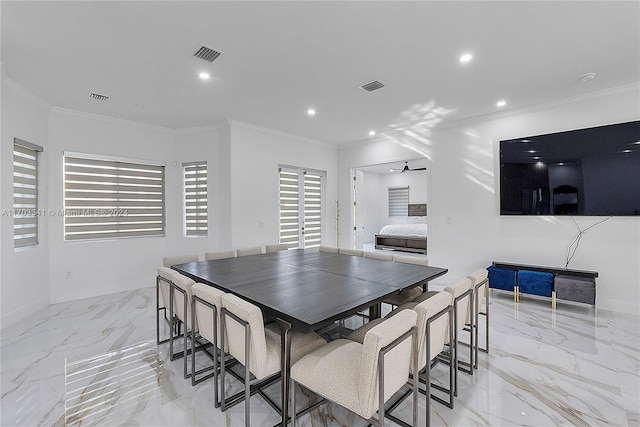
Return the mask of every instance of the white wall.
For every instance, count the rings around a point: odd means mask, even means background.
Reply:
[[[498,141],[505,139],[634,120],[640,117],[640,92],[637,85],[524,110],[508,112],[481,120],[458,123],[432,133],[427,151],[431,161],[429,207],[429,259],[432,264],[449,268],[450,272],[439,281],[446,282],[465,275],[477,268],[489,266],[492,260],[558,267],[564,266],[567,247],[577,232],[572,219],[564,217],[500,217],[499,210]],[[640,314],[640,217],[615,217],[589,231],[583,238],[579,249],[568,268],[598,271],[597,290],[597,308]],[[385,139],[368,144],[357,143],[340,149],[338,167],[340,178],[351,167],[388,161],[409,155],[410,151]],[[584,228],[602,219],[597,217],[576,217],[578,224]],[[341,200],[348,201],[348,186],[344,179],[338,182]]]
[[[39,245],[30,247],[14,249],[13,236],[13,217],[4,214],[0,221],[0,326],[11,323],[49,304],[49,280],[48,276],[49,256],[48,219],[45,215],[39,217]],[[13,138],[16,137],[43,147],[45,151],[39,154],[39,208],[48,209],[48,195],[49,187],[47,178],[51,155],[48,137],[48,117],[50,106],[20,86],[8,77],[2,65],[1,104],[0,178],[1,208],[3,212],[11,212],[13,205]]]
[[[238,248],[278,243],[279,234],[279,184],[278,165],[287,165],[326,171],[326,178],[324,198],[324,213],[323,236],[327,245],[335,245],[335,206],[337,181],[336,170],[336,147],[328,144],[235,121],[231,121],[230,189],[231,193],[231,228],[233,247]]]
[[[120,239],[85,242],[63,242],[63,217],[51,217],[49,238],[50,254],[49,280],[52,303],[152,286],[156,272],[156,268],[162,264],[162,257],[179,253],[177,242],[182,233],[181,208],[181,158],[175,154],[175,134],[168,129],[55,108],[50,113],[49,128],[49,186],[49,206],[54,209],[63,209],[63,152],[67,151],[166,162],[166,237],[156,237]]]

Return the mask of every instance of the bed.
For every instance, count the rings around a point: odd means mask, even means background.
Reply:
[[[427,254],[427,223],[412,223],[410,224],[392,224],[383,226],[379,233],[375,235],[375,249],[388,249]]]

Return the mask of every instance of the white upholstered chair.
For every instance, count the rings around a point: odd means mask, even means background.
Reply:
[[[473,304],[473,292],[471,279],[464,278],[457,281],[453,284],[445,288],[445,291],[450,293],[453,297],[454,315],[454,328],[451,341],[455,348],[454,353],[454,363],[455,367],[454,372],[455,376],[454,381],[454,393],[457,397],[457,383],[458,369],[473,376],[474,353],[473,350],[474,343],[473,328],[473,316],[467,316]],[[459,340],[459,334],[466,329],[470,332],[469,353],[469,362],[459,360],[460,349]],[[466,327],[468,317],[470,322],[468,330]]]
[[[257,246],[259,247],[252,247],[239,249],[238,248],[236,252],[238,257],[261,254],[262,252],[262,247]]]
[[[200,283],[196,283],[191,287],[192,295],[191,305],[192,303],[191,313],[194,317],[193,324],[197,323],[198,327],[198,334],[194,336],[191,342],[191,357],[192,355],[191,377],[193,386],[211,377],[214,377],[214,397],[215,407],[220,407],[219,396],[219,392],[218,369],[219,365],[218,356],[224,357],[224,353],[219,351],[219,342],[221,329],[220,322],[221,298],[226,293],[211,286]],[[196,347],[196,341],[205,340],[212,344],[212,354],[205,350],[213,362],[213,366],[196,371],[195,357]],[[197,376],[212,369],[213,372],[199,378]]]
[[[278,244],[266,245],[265,248],[265,253],[269,253],[288,250],[288,245],[286,244],[282,244]]]
[[[338,252],[338,253],[346,255],[357,256],[361,256],[361,258],[364,254],[364,252],[363,250],[351,249],[344,248],[340,248]]]
[[[191,302],[192,296],[191,287],[196,282],[188,277],[178,273],[172,275],[170,306],[170,313],[175,316],[181,321],[184,326],[183,336],[183,352],[173,352],[175,338],[173,334],[170,335],[170,360],[175,360],[182,357],[184,360],[184,379],[189,377],[187,362],[188,357],[187,340],[193,339],[193,335],[197,330],[197,321],[192,324],[191,307]]]
[[[453,409],[454,402],[453,397],[454,369],[453,352],[450,347],[445,353],[445,345],[450,343],[449,335],[453,327],[453,297],[448,291],[435,292],[432,297],[420,303],[412,302],[406,303],[390,312],[384,319],[390,318],[407,309],[415,311],[417,315],[417,344],[415,356],[417,356],[417,366],[421,383],[425,384],[425,390],[420,389],[420,392]],[[449,367],[449,389],[435,384],[431,385],[430,376],[431,362],[439,356],[445,354]],[[347,339],[362,343],[368,331],[385,320],[383,319],[375,319],[352,332]],[[448,394],[448,402],[437,396],[431,396],[431,386],[437,389]],[[412,392],[408,391],[390,406],[395,407]],[[429,405],[427,405],[427,420],[429,420]],[[393,415],[388,414],[389,418],[397,421]]]
[[[232,294],[228,293],[221,297],[221,319],[222,337],[220,347],[227,348],[230,355],[245,366],[245,382],[244,399],[240,400],[236,399],[238,395],[227,398],[225,388],[225,360],[221,357],[221,376],[222,410],[226,411],[229,399],[236,403],[245,400],[245,425],[250,426],[250,402],[251,388],[258,388],[271,378],[280,374],[281,370],[281,338],[279,333],[264,327],[263,316],[259,307]],[[294,363],[306,354],[322,346],[326,342],[320,336],[314,333],[304,334],[291,330],[291,363]],[[252,383],[251,374],[255,379]]]
[[[411,367],[411,362],[416,360],[412,357],[416,344],[416,313],[411,310],[403,310],[394,316],[381,322],[367,332],[362,344],[348,339],[337,339],[311,352],[292,365],[291,369],[292,420],[292,426],[296,426],[295,407],[295,383],[299,384],[327,399],[340,405],[378,426],[383,426],[385,415],[384,403],[388,400],[409,381],[409,370],[417,371],[416,366]],[[417,425],[417,378],[413,376],[412,387],[414,392],[413,425]],[[377,410],[378,414],[377,420],[373,417]]]
[[[474,305],[472,310],[474,318],[474,336],[475,342],[474,351],[475,355],[474,360],[474,368],[478,368],[478,350],[489,353],[489,300],[488,277],[488,272],[486,268],[481,268],[476,270],[467,276],[472,282],[472,287],[474,291]],[[478,331],[479,325],[479,316],[481,315],[485,316],[485,348],[480,348],[479,343]],[[484,311],[482,311],[482,302],[484,299]],[[471,324],[470,319],[468,318],[466,323]],[[471,310],[468,316],[472,315]]]
[[[320,252],[335,253],[339,253],[339,249],[335,247],[325,246],[320,246],[319,249]]]
[[[393,254],[387,253],[375,252],[371,251],[367,251],[365,252],[364,253],[364,257],[367,258],[376,259],[380,260],[393,261]]]
[[[177,272],[171,269],[170,266],[184,263],[198,261],[198,254],[186,255],[166,257],[163,258],[163,267],[157,268],[156,287],[156,320],[157,344],[161,344],[170,340],[167,338],[160,340],[160,311],[163,311],[164,316],[169,324],[172,331],[175,328],[179,327],[179,323],[172,319],[167,319],[166,313],[169,305],[169,297],[171,282],[171,276]],[[162,304],[159,300],[162,299]]]
[[[226,250],[224,251],[217,251],[209,252],[205,253],[205,260],[209,261],[223,259],[232,258],[236,257],[236,251],[234,250]]]

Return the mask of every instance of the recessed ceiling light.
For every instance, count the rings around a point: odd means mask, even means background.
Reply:
[[[372,130],[370,131],[369,132],[369,136],[373,136],[377,133],[376,132]]]
[[[473,55],[469,53],[464,53],[459,59],[460,62],[463,63],[467,63],[471,61],[473,57]]]
[[[203,80],[208,80],[210,78],[210,74],[206,72],[200,72],[199,74],[199,78]]]
[[[502,107],[506,105],[506,101],[505,100],[501,100],[496,103],[497,108],[498,107]]]
[[[311,108],[307,110],[307,114],[310,116],[314,116],[316,114],[316,110],[312,108]]]

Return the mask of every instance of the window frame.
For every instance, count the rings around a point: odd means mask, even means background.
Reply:
[[[388,187],[388,215],[391,219],[391,217],[408,217],[408,206],[410,201],[409,196],[409,185],[405,186],[400,186]],[[406,200],[406,203],[403,202]]]
[[[13,166],[12,170],[13,200],[12,206],[14,250],[38,246],[40,238],[39,229],[39,219],[40,215],[39,202],[39,176],[40,170],[39,161],[40,155],[44,150],[42,146],[14,137],[13,142]],[[24,230],[32,227],[35,231],[34,236],[16,239],[17,235],[21,236],[25,234],[17,234],[18,230]],[[23,203],[31,199],[35,200],[33,204]],[[28,174],[28,170],[34,170],[32,174]],[[20,203],[16,203],[16,199],[22,199]]]
[[[185,237],[208,237],[208,231],[208,166],[207,161],[182,162],[183,174],[183,213],[184,217],[183,226],[183,233]],[[189,172],[195,172],[196,185],[204,184],[204,195],[199,191],[188,191],[187,184],[188,177],[187,174]],[[204,209],[201,208],[202,203],[198,203],[195,207],[195,212],[188,212],[190,196],[200,196],[195,198],[204,202]],[[189,223],[190,225],[189,216],[195,217],[196,228],[190,231]],[[197,173],[197,168],[204,166],[204,180],[198,180],[203,177]],[[202,219],[196,219],[201,217],[204,213],[204,230],[200,230],[201,226],[197,224],[202,223]],[[192,171],[187,169],[195,169]],[[190,215],[192,213],[195,215]]]
[[[65,151],[63,155],[63,194],[64,214],[63,241],[67,243],[97,241],[108,241],[133,238],[165,237],[166,233],[166,162]],[[68,197],[66,191],[80,193],[93,193],[94,198]],[[90,169],[84,174],[79,171],[83,168]],[[99,194],[109,195],[113,197],[98,197]],[[104,174],[100,174],[97,169],[105,169]],[[144,195],[137,199],[132,195]],[[135,229],[136,224],[144,229]],[[68,179],[76,175],[78,179]],[[80,202],[87,203],[85,208]],[[106,218],[101,222],[98,218]],[[82,177],[88,177],[83,182]],[[134,211],[130,216],[129,210]],[[109,228],[110,224],[116,227]]]

